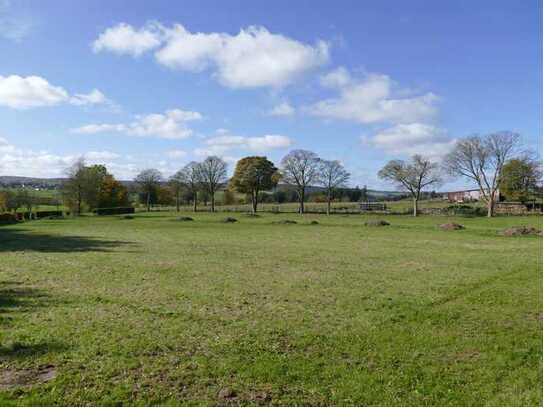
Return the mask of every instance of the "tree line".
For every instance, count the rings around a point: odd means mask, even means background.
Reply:
[[[312,151],[298,149],[290,152],[281,160],[278,167],[265,156],[251,156],[240,159],[236,164],[232,178],[227,178],[227,163],[218,156],[209,156],[200,162],[192,161],[167,179],[156,169],[144,169],[134,179],[135,191],[148,211],[155,202],[173,202],[179,211],[182,202],[191,202],[195,212],[199,202],[210,203],[210,211],[215,211],[217,190],[225,190],[223,202],[233,201],[232,194],[237,193],[247,196],[253,212],[257,212],[259,203],[267,199],[267,191],[275,190],[273,197],[276,202],[297,200],[299,213],[304,213],[308,192],[312,187],[320,186],[329,215],[331,210],[331,202],[340,194],[344,193],[351,176],[340,161],[323,159]],[[487,216],[493,216],[499,192],[514,200],[524,201],[534,196],[542,176],[541,166],[535,154],[522,150],[519,135],[511,132],[500,132],[487,135],[475,135],[458,140],[448,154],[440,162],[417,154],[406,160],[390,160],[378,173],[379,178],[393,184],[413,199],[413,215],[417,216],[419,200],[428,196],[428,190],[438,188],[445,179],[464,178],[476,184],[480,192],[481,199],[487,203]],[[130,204],[128,188],[114,178],[103,165],[86,165],[84,160],[79,160],[67,170],[67,178],[62,186],[62,196],[65,203],[76,214],[88,209],[126,206]],[[350,190],[355,201],[368,199],[366,189]],[[278,182],[288,187],[287,191],[277,191]]]
[[[480,196],[487,206],[487,217],[493,217],[495,206],[499,199],[500,193],[513,200],[525,201],[536,196],[538,189],[538,185],[542,177],[541,165],[534,152],[522,149],[520,137],[517,133],[509,132],[498,132],[486,135],[474,135],[457,141],[450,152],[443,158],[442,162],[437,162],[419,155],[414,155],[409,161],[397,160],[389,161],[380,171],[378,175],[381,179],[391,182],[399,188],[409,192],[413,200],[413,215],[417,217],[418,209],[418,203],[422,191],[430,186],[434,187],[441,184],[446,176],[453,178],[464,178],[475,184],[479,190]]]

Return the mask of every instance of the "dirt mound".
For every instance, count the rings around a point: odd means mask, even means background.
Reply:
[[[466,228],[463,225],[455,223],[447,223],[439,225],[439,228],[443,230],[462,230]]]
[[[370,220],[365,222],[365,226],[372,227],[376,227],[389,226],[390,224],[389,222],[382,220]]]
[[[297,224],[297,222],[293,220],[281,220],[277,221],[274,221],[273,224]]]
[[[222,220],[223,223],[233,223],[237,222],[237,219],[232,217],[227,217]]]
[[[194,219],[190,217],[178,217],[176,220],[178,221],[185,222],[189,221],[193,221]]]
[[[310,225],[319,225],[319,222],[315,220],[314,220],[310,222]]]
[[[130,220],[135,219],[135,217],[131,215],[125,215],[119,218],[122,220]]]
[[[43,366],[36,369],[0,369],[0,390],[8,389],[14,387],[28,387],[44,383],[53,380],[56,376],[56,371],[55,367],[51,365]]]
[[[509,237],[520,236],[543,236],[543,232],[535,227],[529,226],[518,226],[516,227],[512,227],[505,229],[500,232],[501,235]]]

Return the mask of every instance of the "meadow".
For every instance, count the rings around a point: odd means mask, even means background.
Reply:
[[[389,227],[366,227],[363,222],[375,216],[268,214],[254,217],[238,214],[182,213],[195,221],[178,221],[179,213],[139,213],[132,218],[87,216],[54,220],[43,220],[0,227],[0,406],[60,405],[64,406],[175,405],[414,405],[538,405],[543,403],[543,302],[542,237],[504,237],[497,233],[507,226],[531,224],[543,229],[543,217],[463,218],[388,216]],[[436,225],[453,221],[467,226],[463,231],[442,231]],[[236,223],[222,223],[226,215],[238,218]],[[295,220],[298,224],[276,224],[283,220]]]

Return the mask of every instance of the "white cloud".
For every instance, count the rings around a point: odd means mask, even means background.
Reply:
[[[168,139],[183,139],[192,135],[192,130],[187,127],[187,122],[200,120],[204,117],[198,112],[186,111],[179,109],[171,109],[162,114],[158,113],[136,116],[133,122],[126,124],[90,124],[77,128],[71,130],[72,133],[78,134],[119,133],[129,136],[142,137],[154,137]]]
[[[438,157],[444,155],[453,147],[455,140],[450,138],[446,130],[431,125],[420,123],[412,123],[410,124],[400,124],[383,130],[379,132],[374,136],[370,138],[364,137],[360,138],[363,142],[384,150],[385,151],[392,154],[409,155],[420,154],[431,157]]]
[[[236,35],[224,33],[192,33],[179,24],[167,29],[156,22],[137,30],[125,23],[108,29],[93,43],[93,48],[96,52],[107,50],[117,53],[137,56],[156,48],[155,57],[158,63],[176,69],[198,72],[209,68],[213,70],[213,76],[223,85],[232,88],[274,87],[282,87],[291,83],[302,74],[329,61],[329,44],[319,40],[315,45],[308,45],[280,34],[270,33],[265,27],[253,26],[243,29]]]
[[[435,105],[437,98],[433,93],[427,93],[422,95],[405,97],[399,96],[406,91],[399,88],[387,75],[368,75],[362,79],[353,79],[343,67],[325,76],[321,79],[323,85],[337,89],[340,96],[321,101],[307,108],[310,114],[328,119],[333,119],[358,122],[364,124],[388,122],[397,123],[409,123],[422,122],[433,119],[437,112]]]
[[[295,113],[295,109],[287,102],[283,102],[273,107],[268,113],[271,116],[293,116]]]
[[[65,89],[59,86],[52,85],[44,78],[37,76],[22,77],[17,75],[13,75],[5,77],[0,76],[0,106],[5,106],[14,109],[22,110],[32,108],[58,105],[65,103],[70,103],[76,105],[93,105],[108,102],[103,93],[96,89],[88,94],[77,94],[71,97]]]
[[[157,47],[162,43],[163,33],[163,29],[159,24],[151,23],[136,31],[131,25],[121,23],[116,26],[106,29],[92,44],[93,52],[98,52],[106,50],[119,54],[128,54],[136,57],[140,56],[144,53]]]
[[[93,89],[90,93],[86,94],[76,94],[72,97],[70,101],[72,104],[80,106],[85,105],[91,105],[102,104],[108,102],[107,98],[105,96],[102,92],[97,89]]]
[[[222,135],[210,138],[205,141],[205,147],[196,149],[195,154],[200,156],[215,155],[224,156],[225,153],[232,150],[239,150],[250,151],[256,153],[265,153],[272,150],[286,148],[290,146],[292,142],[289,137],[280,135],[267,135],[255,137],[246,137],[231,135],[225,135],[222,132]]]

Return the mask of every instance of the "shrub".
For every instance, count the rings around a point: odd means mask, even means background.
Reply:
[[[115,208],[98,208],[93,211],[96,215],[101,215],[99,216],[108,215],[115,215],[130,214],[134,214],[135,212],[135,208],[133,207],[117,207]]]
[[[10,213],[2,213],[4,214],[0,214],[0,224],[5,224],[16,223],[17,221],[17,219],[15,215]]]

